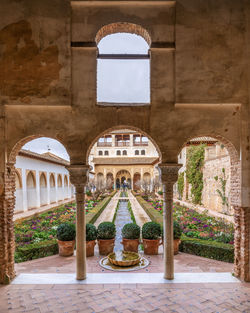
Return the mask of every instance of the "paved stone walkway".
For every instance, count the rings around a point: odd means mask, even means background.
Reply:
[[[118,191],[112,198],[108,204],[107,206],[99,217],[94,224],[97,228],[99,224],[105,221],[109,221],[112,222],[113,217],[115,213],[115,209],[116,209],[118,201],[119,201],[119,196],[120,192]]]
[[[139,203],[130,190],[128,192],[128,197],[131,203],[131,205],[135,218],[137,224],[138,224],[141,228],[144,223],[151,221],[149,217]]]
[[[139,284],[137,285],[12,285],[0,287],[0,312],[5,313],[9,312],[16,313],[22,312],[39,313],[47,313],[51,312],[66,313],[75,313],[79,312],[90,313],[137,313],[141,312],[164,313],[168,312],[191,313],[223,313],[250,313],[250,284],[206,284],[152,285],[147,285]]]
[[[48,257],[16,264],[15,267],[17,274],[22,273],[75,273],[76,266],[75,262],[77,258],[74,256],[65,258],[58,255]],[[174,257],[174,264],[175,272],[181,273],[186,272],[193,272],[197,273],[201,272],[232,272],[233,268],[233,264],[214,260],[192,255],[190,254],[180,253]],[[139,271],[136,273],[159,273],[164,271],[163,255],[162,254],[155,256],[145,256],[150,261],[150,265],[146,268]],[[98,255],[98,249],[96,246],[95,252],[95,256],[87,258],[87,272],[92,273],[109,273],[111,272],[99,266],[99,262],[102,257]]]

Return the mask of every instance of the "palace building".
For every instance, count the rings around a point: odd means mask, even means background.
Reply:
[[[104,181],[111,180],[114,189],[119,189],[126,180],[129,189],[130,188],[135,190],[140,188],[140,182],[146,180],[150,182],[154,179],[159,179],[159,171],[158,167],[159,161],[159,155],[153,143],[149,139],[149,138],[135,131],[126,129],[125,130],[113,131],[99,138],[97,142],[94,145],[90,153],[89,160],[90,164],[93,168],[95,179],[104,180]]]

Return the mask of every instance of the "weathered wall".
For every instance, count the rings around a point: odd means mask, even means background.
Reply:
[[[10,276],[12,276],[13,250],[7,250],[13,244],[13,234],[10,230],[12,211],[7,211],[8,206],[12,207],[14,199],[14,188],[8,189],[4,183],[14,184],[13,168],[4,169],[5,161],[13,150],[10,160],[14,161],[15,154],[25,142],[34,136],[47,136],[57,139],[63,143],[67,149],[73,164],[85,163],[87,151],[93,139],[109,128],[122,125],[136,127],[146,132],[158,145],[162,153],[162,162],[176,162],[178,153],[185,142],[190,138],[203,135],[216,137],[226,144],[231,142],[239,152],[231,160],[236,163],[240,152],[242,164],[233,168],[233,176],[235,183],[234,205],[238,205],[237,260],[243,260],[249,267],[249,234],[245,230],[249,225],[250,189],[249,121],[250,85],[250,33],[249,28],[250,4],[248,0],[213,0],[141,1],[100,1],[38,0],[2,0],[0,14],[0,93],[1,115],[0,135],[3,141],[1,147],[1,197],[0,220],[4,225],[0,232],[0,252],[8,262]],[[99,28],[106,24],[124,21],[142,25],[152,37],[151,56],[151,105],[147,107],[100,107],[96,105],[96,48],[94,44],[95,35]],[[71,39],[83,42],[81,47],[70,48]],[[244,231],[244,242],[239,238]],[[245,268],[243,276],[250,275]]]

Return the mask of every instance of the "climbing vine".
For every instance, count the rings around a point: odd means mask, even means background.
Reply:
[[[178,176],[177,186],[178,192],[182,200],[184,188],[184,172],[181,172]]]
[[[187,161],[186,176],[188,180],[188,182],[192,185],[191,190],[192,202],[195,204],[201,204],[203,185],[203,174],[202,170],[204,162],[205,148],[206,144],[202,144],[198,146],[190,146],[187,153]]]
[[[227,181],[226,179],[225,168],[222,168],[222,175],[221,177],[215,176],[214,178],[216,181],[220,181],[221,186],[221,190],[219,189],[216,190],[216,191],[220,197],[222,201],[222,205],[224,206],[225,204],[228,208],[229,203],[228,205],[228,199],[226,195],[226,185]]]

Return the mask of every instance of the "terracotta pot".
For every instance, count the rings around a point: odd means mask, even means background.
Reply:
[[[143,239],[144,253],[148,255],[158,255],[158,250],[160,243],[160,239],[153,240]]]
[[[59,253],[60,256],[66,256],[64,257],[71,256],[74,254],[75,240],[71,241],[64,241],[56,240],[58,241]]]
[[[179,251],[179,245],[181,241],[180,239],[174,239],[174,255],[177,255]]]
[[[97,242],[98,240],[99,254],[102,255],[107,255],[112,252],[113,252],[115,239],[110,239],[106,240],[98,239]]]
[[[125,251],[138,252],[139,239],[129,239],[123,238],[122,242],[120,243],[123,244],[124,249],[123,250]]]
[[[86,241],[86,256],[89,257],[94,256],[94,249],[96,242],[97,241],[94,240],[90,241]]]

